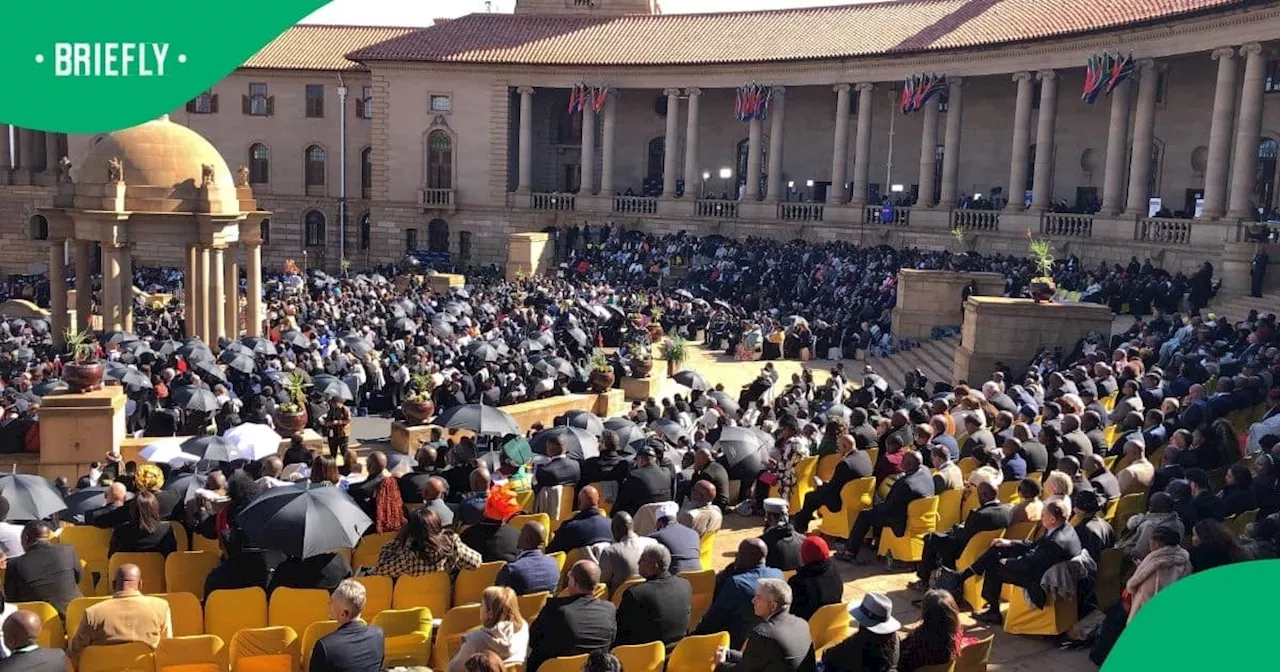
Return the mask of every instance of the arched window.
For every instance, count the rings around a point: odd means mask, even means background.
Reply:
[[[256,143],[249,148],[249,167],[250,175],[249,179],[251,184],[267,184],[269,181],[269,171],[270,151],[264,144]]]
[[[305,152],[305,185],[309,187],[314,186],[323,186],[325,183],[326,167],[326,153],[324,149],[317,145],[312,145],[307,148]]]
[[[441,219],[432,219],[428,225],[428,251],[435,252],[449,252],[449,231],[447,222]]]
[[[370,213],[366,212],[361,215],[359,222],[359,248],[367,251],[370,247],[371,234],[370,217]]]
[[[360,156],[361,164],[361,178],[362,198],[369,199],[372,185],[372,152],[371,148],[367,148],[362,151]]]
[[[427,140],[427,187],[433,189],[452,189],[452,159],[453,149],[451,136],[446,132],[438,130],[430,133]]]
[[[42,215],[37,214],[31,217],[28,222],[28,237],[32,240],[47,240],[49,236],[47,219]]]
[[[648,147],[648,165],[647,176],[651,179],[662,179],[664,174],[665,152],[665,136],[660,136],[650,140]]]
[[[1268,211],[1275,205],[1275,190],[1277,175],[1277,157],[1280,152],[1280,146],[1274,138],[1263,138],[1259,146],[1257,157],[1254,192],[1256,206]]]
[[[270,241],[270,219],[264,219],[260,225],[260,236],[263,244],[268,244]]]
[[[324,245],[326,220],[324,214],[317,210],[309,210],[304,217],[305,246],[320,246]]]

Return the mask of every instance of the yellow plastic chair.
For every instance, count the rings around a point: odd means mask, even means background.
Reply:
[[[1118,390],[1100,400],[1103,407],[1108,413],[1114,410],[1115,405],[1118,399]]]
[[[87,564],[89,570],[105,576],[107,570],[110,540],[112,533],[111,529],[98,528],[90,525],[79,525],[77,526],[64,526],[57,540],[60,544],[73,546],[78,557]]]
[[[1133,516],[1141,513],[1145,510],[1146,502],[1146,497],[1144,493],[1131,493],[1120,498],[1113,518],[1111,522],[1117,539],[1121,537],[1126,529],[1127,521]]]
[[[1255,521],[1259,511],[1258,509],[1253,509],[1230,517],[1224,522],[1228,529],[1232,531],[1238,539],[1244,536],[1249,525]]]
[[[494,585],[499,572],[507,564],[503,561],[497,561],[484,563],[474,570],[465,570],[460,572],[454,582],[454,593],[453,604],[458,605],[474,603],[479,603],[483,592],[486,588]]]
[[[173,592],[155,595],[166,600],[169,604],[174,637],[196,636],[204,634],[204,621],[203,610],[199,600],[194,594],[186,592]]]
[[[300,643],[300,652],[303,670],[309,669],[311,655],[317,641],[335,631],[340,626],[336,620],[320,620],[309,624],[304,631]]]
[[[567,586],[567,580],[568,572],[576,562],[587,557],[582,548],[572,548],[567,553],[565,563],[560,566],[560,576],[557,585],[558,590],[561,590]]]
[[[420,607],[402,610],[385,610],[374,619],[372,624],[381,627],[385,637],[384,642],[385,654],[383,668],[404,667],[426,667],[430,661],[432,646],[433,616],[431,611],[425,608]]]
[[[516,493],[516,501],[521,510],[527,512],[533,511],[535,504],[535,497],[532,490],[528,490],[528,491]]]
[[[461,639],[468,630],[481,625],[481,607],[477,604],[456,607],[447,611],[437,629],[432,652],[432,662],[431,667],[436,670],[446,670],[449,661],[461,646]]]
[[[1054,593],[1049,593],[1045,608],[1038,609],[1026,599],[1024,590],[1015,586],[1010,596],[1008,609],[1004,618],[1004,629],[1006,633],[1020,635],[1057,636],[1068,631],[1078,620],[1076,599],[1058,599]]]
[[[219,545],[219,541],[215,538],[211,539],[200,534],[196,534],[191,536],[190,542],[192,551],[200,551],[213,553],[217,558],[221,553],[221,549]]]
[[[611,597],[611,600],[615,606],[620,606],[623,595],[633,586],[644,582],[644,577],[633,577],[628,579],[615,590]]]
[[[415,607],[427,607],[434,614],[444,614],[450,610],[452,585],[449,574],[445,572],[435,572],[426,574],[413,576],[406,575],[401,577],[395,582],[391,609],[405,609]]]
[[[16,609],[30,611],[36,614],[42,620],[42,629],[37,641],[41,648],[52,648],[63,649],[66,645],[66,640],[63,622],[57,611],[51,604],[44,602],[20,602],[15,604]]]
[[[920,666],[915,668],[916,672],[954,672],[955,661],[934,665]]]
[[[1104,609],[1120,601],[1126,582],[1123,571],[1125,558],[1125,552],[1121,549],[1115,547],[1102,550],[1098,562],[1097,577],[1095,592],[1099,608]]]
[[[354,570],[363,567],[375,567],[382,548],[397,536],[398,532],[387,532],[389,533],[373,534],[363,537],[357,545],[353,553],[351,564]]]
[[[954,672],[986,672],[995,635],[990,635],[985,638],[971,644],[963,648],[955,662]]]
[[[242,629],[236,632],[229,644],[229,656],[231,672],[296,672],[301,666],[300,641],[294,629],[284,626]]]
[[[113,598],[109,597],[96,596],[94,597],[87,597],[75,598],[69,603],[65,613],[66,623],[66,632],[69,637],[73,636],[88,607]]]
[[[652,642],[644,644],[617,646],[611,652],[619,661],[626,672],[662,672],[665,661],[665,647],[663,642]]]
[[[979,464],[975,458],[971,457],[963,457],[956,463],[961,470],[963,478],[967,480],[971,473],[976,470]]]
[[[205,582],[207,577],[220,562],[219,554],[206,551],[175,552],[165,558],[164,574],[166,591],[171,593],[184,592],[190,593],[202,600],[205,596]]]
[[[939,499],[937,495],[915,500],[908,505],[908,515],[906,536],[898,537],[888,525],[882,529],[878,551],[879,555],[889,555],[894,560],[905,562],[919,562],[922,558],[924,537],[927,533],[935,531],[938,518],[938,507]]]
[[[815,474],[817,478],[821,479],[824,483],[829,482],[833,479],[836,467],[843,457],[837,453],[818,457],[818,463]]]
[[[565,552],[561,551],[548,554],[548,555],[556,560],[558,571],[562,573],[565,571],[567,557]]]
[[[968,515],[979,505],[976,488],[966,486],[962,491],[960,513],[960,521],[967,520]]]
[[[606,516],[611,515],[614,500],[605,498],[604,493],[603,482],[598,481],[588,484],[595,488],[600,497],[599,507],[602,513]]]
[[[1018,481],[1005,481],[1000,484],[997,489],[997,497],[998,501],[1005,504],[1014,505],[1018,504],[1021,500],[1017,490],[1019,483]]]
[[[668,669],[674,672],[714,672],[717,666],[716,655],[718,648],[730,646],[730,638],[728,632],[720,632],[711,634],[698,636],[690,636],[682,639],[672,651],[668,660]]]
[[[680,575],[689,581],[692,589],[692,599],[690,621],[690,630],[694,629],[708,609],[712,601],[715,586],[716,572],[710,569],[704,569],[700,571],[691,571],[681,572]]]
[[[365,619],[373,619],[382,611],[391,608],[394,590],[394,583],[390,577],[383,575],[370,575],[353,578],[364,586],[366,591],[366,602],[362,614]]]
[[[514,516],[506,522],[506,525],[511,527],[518,532],[529,522],[537,522],[542,525],[545,534],[551,535],[551,523],[549,515],[545,513],[536,513],[534,514],[522,514]]]
[[[818,513],[821,518],[819,530],[823,535],[841,539],[847,539],[859,512],[871,506],[875,480],[873,476],[850,481],[843,486],[840,492],[842,506],[840,511],[834,513],[824,506],[819,508]]]
[[[1006,530],[1002,529],[980,532],[970,538],[956,562],[956,569],[959,573],[968,568],[987,550],[991,547],[993,540],[1003,537]],[[975,575],[965,581],[963,587],[963,597],[975,613],[985,609],[986,604],[981,595],[984,582],[984,577]]]
[[[1104,442],[1109,449],[1115,442],[1119,437],[1119,426],[1114,424],[1107,427],[1103,430],[1103,436]],[[1109,412],[1112,409],[1108,409]]]
[[[197,635],[162,639],[154,653],[156,672],[224,672],[228,666],[227,650],[225,644],[219,637],[211,635]]]
[[[239,589],[216,590],[209,594],[206,600],[204,610],[204,632],[222,638],[224,642],[231,642],[235,634],[242,629],[256,629],[266,627],[268,622],[268,605],[265,591],[259,586]]]
[[[820,657],[822,651],[831,646],[844,640],[853,632],[849,612],[844,603],[821,606],[809,619],[809,628],[816,656]]]
[[[937,530],[944,532],[951,530],[955,525],[961,522],[961,501],[964,491],[959,489],[944,490],[939,494],[938,519],[936,526]]]
[[[709,569],[713,569],[714,557],[714,544],[719,530],[715,530],[700,536],[700,558],[701,568],[705,570]]]
[[[813,456],[802,458],[795,468],[796,482],[790,494],[788,502],[791,511],[798,511],[802,508],[804,497],[814,489],[814,478],[816,474],[819,457]],[[770,486],[770,497],[777,497],[780,493],[777,485]]]
[[[302,589],[279,587],[274,590],[269,598],[268,613],[268,626],[288,626],[296,632],[304,632],[311,623],[329,619],[328,607],[329,593],[323,589]]]
[[[543,661],[536,672],[580,672],[588,659],[587,653],[581,655],[552,658]],[[628,668],[623,668],[629,672]]]
[[[1006,531],[1003,537],[1013,540],[1030,540],[1038,525],[1038,521],[1026,521],[1012,525]]]
[[[174,521],[170,526],[175,537],[177,552],[182,552],[190,550],[190,546],[191,542],[189,533],[183,525]]]
[[[154,594],[166,592],[165,587],[165,558],[161,553],[155,552],[144,553],[124,552],[112,554],[108,561],[108,573],[105,581],[100,581],[98,588],[100,593],[107,595],[111,594],[110,578],[121,565],[128,564],[136,564],[141,571],[140,591],[145,594]]]
[[[145,644],[137,642],[129,642],[115,645],[95,645],[87,647],[82,651],[76,668],[77,672],[154,672],[155,668],[154,651]]]
[[[872,465],[874,466],[878,459],[879,447],[872,447],[865,450],[864,452],[866,452]]]
[[[543,591],[539,592],[518,596],[518,607],[522,617],[527,621],[531,622],[536,618],[551,596],[550,591]]]
[[[560,495],[559,510],[559,519],[552,521],[552,531],[557,530],[565,522],[571,519],[575,515],[574,506],[576,499],[576,488],[567,485],[562,487]]]

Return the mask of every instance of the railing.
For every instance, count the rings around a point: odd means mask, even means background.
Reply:
[[[695,210],[697,216],[704,217],[710,217],[726,219],[737,219],[739,215],[738,212],[738,201],[733,200],[711,199],[700,199],[696,201]]]
[[[999,211],[987,210],[977,210],[957,209],[951,211],[951,229],[959,228],[972,231],[999,231],[999,221],[1000,215]]]
[[[552,193],[534,193],[530,194],[530,208],[537,210],[571,211],[575,209],[575,195],[554,192]]]
[[[777,208],[777,218],[792,221],[823,221],[824,207],[822,203],[797,203],[779,202]]]
[[[1093,216],[1086,214],[1056,213],[1043,213],[1041,221],[1041,233],[1048,235],[1074,237],[1092,237]]]
[[[424,207],[437,208],[450,207],[452,204],[453,189],[424,188],[419,190],[419,205]]]
[[[910,218],[910,208],[904,207],[894,206],[892,210],[892,221],[887,223],[883,221],[883,206],[879,205],[866,205],[863,209],[863,224],[887,224],[897,226],[908,226]]]
[[[654,197],[615,195],[613,198],[613,212],[621,213],[642,214],[654,214],[657,210],[658,199]]]
[[[1137,220],[1137,240],[1144,241],[1170,244],[1189,244],[1191,239],[1191,232],[1193,221],[1188,219],[1158,218],[1143,217]]]
[[[1256,222],[1240,221],[1236,227],[1235,242],[1242,242],[1275,243],[1280,242],[1280,224],[1273,222]]]

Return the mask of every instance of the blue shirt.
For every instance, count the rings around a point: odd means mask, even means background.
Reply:
[[[523,551],[512,561],[506,564],[498,573],[494,585],[510,587],[518,596],[545,591],[555,593],[559,578],[559,568],[555,558],[547,555],[539,549]]]

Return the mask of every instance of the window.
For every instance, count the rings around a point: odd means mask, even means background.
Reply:
[[[428,249],[432,252],[449,252],[449,235],[448,224],[442,219],[435,219],[428,223]]]
[[[667,96],[664,94],[659,94],[654,98],[653,108],[655,113],[658,117],[665,118],[667,114],[669,101]]]
[[[359,222],[359,248],[367,251],[370,247],[371,232],[370,213],[366,212],[361,215]]]
[[[1159,183],[1162,153],[1162,146],[1158,141],[1152,143],[1149,169],[1147,191],[1148,198],[1159,196]]]
[[[324,118],[324,89],[323,85],[318,85],[308,84],[305,89],[306,103],[306,108],[305,115],[309,118]]]
[[[356,117],[363,119],[372,119],[373,115],[372,104],[372,87],[366,86],[362,88],[362,93],[361,97],[356,99]]]
[[[562,145],[576,145],[581,143],[581,115],[571,113],[566,106],[556,106],[553,119],[553,144]]]
[[[430,104],[430,109],[432,112],[443,113],[451,112],[451,97],[448,95],[431,95],[429,100]]]
[[[430,133],[428,137],[427,168],[427,187],[433,189],[452,189],[452,137],[445,132],[437,130]]]
[[[243,114],[251,116],[272,116],[274,112],[274,98],[268,95],[268,88],[266,83],[249,83],[249,93],[243,97]]]
[[[1270,211],[1274,204],[1277,173],[1277,158],[1280,153],[1280,143],[1271,138],[1263,138],[1260,143],[1257,154],[1255,183],[1254,190],[1254,203],[1265,211]]]
[[[260,226],[260,234],[263,244],[266,244],[270,242],[270,219],[264,219]]]
[[[1264,80],[1264,91],[1267,93],[1273,93],[1280,92],[1280,60],[1272,60],[1267,63],[1265,82]]]
[[[472,239],[472,233],[468,231],[463,231],[459,233],[459,251],[458,256],[462,259],[470,259],[471,255]]]
[[[937,103],[939,112],[944,113],[949,110],[949,89],[944,89],[938,93]]]
[[[47,219],[43,216],[38,214],[31,217],[28,223],[28,237],[32,240],[47,240],[49,236]]]
[[[405,243],[406,251],[416,251],[418,248],[418,230],[415,228],[410,228],[405,230]]]
[[[1024,186],[1025,191],[1029,192],[1033,190],[1037,145],[1032,143],[1029,148],[1026,170],[1026,181]],[[1015,198],[1025,198],[1025,194],[1010,194],[1009,197],[1011,200]]]
[[[1170,79],[1168,68],[1162,68],[1158,70],[1156,86],[1157,86],[1156,99],[1157,104],[1162,105],[1166,104],[1168,99],[1168,91]]]
[[[648,146],[647,175],[650,179],[662,179],[664,176],[665,152],[665,136],[660,136],[650,140]]]
[[[361,153],[360,157],[361,161],[361,178],[362,198],[368,199],[370,197],[372,182],[372,152],[371,148],[365,148]]]
[[[194,114],[215,114],[218,110],[217,96],[206,90],[187,103],[186,108],[186,112]]]
[[[304,221],[305,246],[320,246],[324,245],[325,237],[325,228],[326,222],[324,214],[317,210],[310,210],[305,214]]]
[[[1043,83],[1042,80],[1037,79],[1033,81],[1032,98],[1032,110],[1040,110]]]
[[[326,162],[326,153],[324,149],[316,144],[308,147],[305,153],[305,185],[309,187],[314,186],[322,186],[325,184]]]
[[[250,157],[249,165],[250,173],[250,184],[265,184],[269,182],[269,150],[264,144],[256,143],[251,146],[249,151]]]

